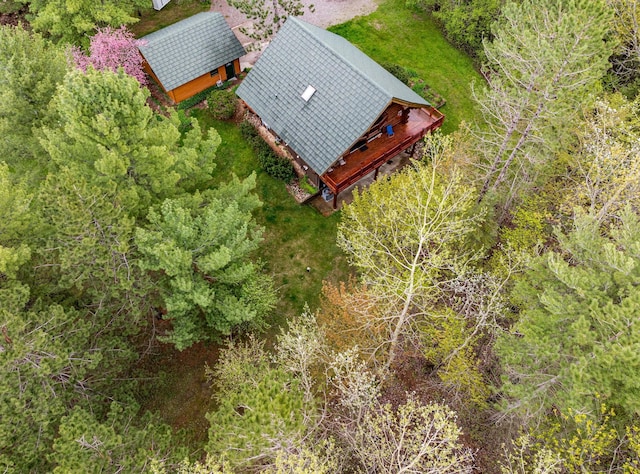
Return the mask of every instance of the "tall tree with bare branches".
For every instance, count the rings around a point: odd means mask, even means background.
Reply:
[[[565,139],[567,129],[577,120],[582,109],[591,105],[600,80],[608,67],[608,59],[613,48],[603,40],[608,33],[611,15],[603,0],[526,0],[519,4],[511,2],[504,6],[502,16],[493,27],[494,42],[485,42],[486,63],[483,70],[488,86],[474,92],[485,122],[476,129],[482,177],[479,199],[483,199],[489,192],[501,192],[500,202],[507,202],[528,184],[532,182],[553,157]]]
[[[379,321],[385,323],[387,335],[378,349],[386,352],[386,369],[390,367],[396,356],[401,339],[408,334],[412,321],[420,315],[425,315],[440,293],[443,280],[451,279],[463,272],[468,263],[474,259],[474,254],[465,248],[465,239],[483,217],[475,211],[475,194],[472,188],[464,185],[457,170],[446,176],[440,173],[438,159],[428,164],[422,164],[393,176],[387,181],[380,181],[361,194],[355,193],[353,203],[344,209],[338,235],[338,243],[347,253],[351,262],[361,273],[363,283],[368,287],[372,302],[377,308]]]

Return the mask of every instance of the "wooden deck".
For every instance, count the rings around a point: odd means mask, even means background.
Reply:
[[[438,110],[431,108],[429,109],[412,109],[407,123],[395,125],[393,129],[393,137],[384,133],[366,143],[365,146],[343,157],[344,165],[337,164],[320,178],[330,188],[335,197],[339,193],[388,161],[423,138],[427,133],[440,127],[445,117]]]

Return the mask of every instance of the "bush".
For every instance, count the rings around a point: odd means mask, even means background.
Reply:
[[[307,193],[312,195],[317,193],[318,191],[313,184],[310,183],[307,176],[306,175],[300,180],[299,184],[300,188],[307,192]]]
[[[410,82],[412,75],[408,69],[396,64],[390,63],[383,63],[382,66],[399,80],[408,86]]]
[[[250,141],[254,140],[259,135],[257,130],[252,123],[247,120],[244,120],[240,123],[239,128],[241,135],[245,140]]]
[[[295,177],[295,171],[291,162],[287,159],[276,154],[271,147],[259,134],[256,128],[248,121],[245,120],[240,125],[240,132],[242,136],[250,145],[256,153],[259,163],[266,173],[275,178],[280,179],[288,183]]]
[[[269,145],[262,141],[262,143],[267,147],[261,147],[257,150],[258,160],[266,173],[275,178],[280,179],[288,183],[294,178],[295,174],[292,164],[289,160],[278,155],[271,149]]]
[[[190,130],[193,129],[193,123],[191,118],[187,116],[184,110],[180,109],[177,113],[178,118],[180,122],[178,129],[182,137]]]
[[[208,101],[208,108],[214,119],[221,120],[230,120],[235,114],[237,103],[236,95],[233,90],[227,89],[225,90],[213,90],[209,95],[207,99]]]

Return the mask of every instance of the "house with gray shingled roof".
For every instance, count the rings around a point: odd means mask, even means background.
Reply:
[[[176,103],[186,99],[216,84],[237,76],[241,72],[239,58],[247,53],[221,14],[216,12],[202,12],[143,37],[143,44],[138,48],[145,60],[144,68],[153,77]]]
[[[237,94],[262,121],[265,126],[284,143],[315,185],[320,188],[327,188],[334,198],[334,208],[339,193],[370,173],[377,173],[380,167],[399,153],[414,146],[427,133],[441,126],[444,116],[420,96],[344,38],[290,16],[237,90]]]

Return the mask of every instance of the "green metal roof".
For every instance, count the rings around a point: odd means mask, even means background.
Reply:
[[[141,38],[146,43],[138,48],[166,90],[172,90],[188,82],[236,59],[247,53],[220,13],[214,12],[202,12]]]
[[[289,144],[316,173],[322,175],[365,133],[394,99],[415,106],[428,106],[426,101],[344,38],[290,16],[237,90],[238,94],[282,140]],[[302,96],[310,85],[316,90],[307,101]]]

